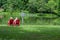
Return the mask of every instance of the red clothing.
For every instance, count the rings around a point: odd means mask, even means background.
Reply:
[[[13,25],[13,23],[14,19],[10,19],[8,22],[8,25]]]
[[[14,21],[13,24],[14,25],[18,25],[19,27],[20,23],[20,20],[18,19]]]
[[[16,20],[16,25],[19,25],[20,24],[20,20]]]

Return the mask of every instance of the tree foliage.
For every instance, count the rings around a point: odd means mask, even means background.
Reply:
[[[0,0],[0,8],[3,8],[5,10],[3,11],[8,11],[12,13],[14,11],[18,9],[18,11],[24,10],[28,10],[31,14],[31,12],[34,13],[42,13],[40,12],[45,13],[43,12],[48,13],[50,12],[51,13],[55,13],[59,15],[58,11],[59,12],[60,11],[60,7],[59,2],[60,4],[59,0]]]

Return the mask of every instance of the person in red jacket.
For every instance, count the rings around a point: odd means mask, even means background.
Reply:
[[[13,25],[13,21],[14,21],[13,17],[10,17],[9,21],[8,19],[8,23],[9,27],[11,25]]]
[[[16,16],[16,18],[13,23],[14,26],[19,26],[20,25],[20,21]]]

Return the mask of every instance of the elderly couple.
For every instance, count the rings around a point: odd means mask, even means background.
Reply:
[[[8,25],[11,26],[11,25],[15,26],[19,26],[20,24],[20,20],[16,17],[14,20],[13,17],[9,17],[11,18],[8,20]]]

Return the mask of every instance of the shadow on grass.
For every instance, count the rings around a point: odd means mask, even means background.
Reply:
[[[38,32],[36,31],[31,30],[33,31],[25,30],[23,30],[22,27],[2,27],[4,26],[0,27],[0,38],[3,40],[60,40],[60,28],[48,28],[46,27],[42,28],[44,27],[38,28],[36,29],[41,31]]]

